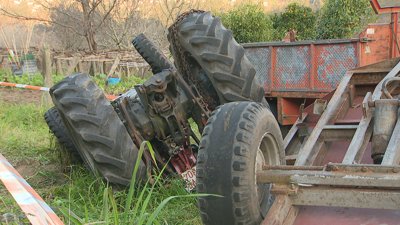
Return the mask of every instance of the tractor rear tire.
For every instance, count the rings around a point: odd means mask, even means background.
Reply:
[[[50,93],[53,101],[63,123],[84,161],[89,167],[96,177],[104,177],[111,183],[125,186],[129,184],[131,180],[138,155],[138,149],[134,144],[127,131],[114,109],[101,90],[92,79],[85,73],[75,73],[65,78],[59,82],[50,89]],[[139,169],[136,175],[136,181],[145,178],[146,171],[144,163],[140,160]]]
[[[81,159],[81,157],[79,153],[69,135],[68,132],[63,124],[56,108],[52,106],[44,115],[45,120],[49,127],[51,131],[56,137],[61,145],[62,145],[77,159]]]
[[[134,46],[138,52],[145,60],[150,66],[153,74],[156,74],[160,72],[165,69],[175,68],[174,67],[173,63],[167,58],[164,55],[162,51],[143,34],[139,34],[132,42]]]
[[[199,146],[196,183],[198,193],[216,194],[224,197],[209,196],[205,197],[198,197],[198,203],[203,224],[223,225],[260,224],[266,215],[277,195],[270,195],[271,184],[259,184],[256,180],[256,171],[261,170],[263,165],[285,165],[285,159],[282,136],[277,122],[269,109],[261,103],[247,102],[234,102],[220,106],[214,111],[205,128]]]
[[[202,80],[206,76],[217,95],[220,104],[237,101],[246,101],[261,102],[264,97],[264,89],[256,76],[256,71],[254,67],[245,55],[244,48],[236,42],[232,35],[232,31],[224,27],[221,22],[221,18],[212,16],[210,11],[202,13],[195,13],[191,14],[177,24],[177,30],[178,36],[183,53],[190,68],[191,72],[199,84],[201,89],[207,89],[207,87],[201,87],[201,83],[208,84]],[[175,52],[174,48],[171,45],[170,49],[175,59],[175,66],[179,68],[177,61],[182,58],[179,52]],[[170,26],[168,38],[171,44],[173,26]],[[183,74],[186,78],[189,74]]]

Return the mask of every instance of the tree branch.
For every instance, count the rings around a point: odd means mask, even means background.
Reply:
[[[46,22],[49,23],[56,24],[63,27],[70,29],[80,36],[84,36],[85,35],[81,33],[75,29],[75,28],[68,25],[62,24],[51,20],[34,17],[28,17],[20,15],[15,14],[7,11],[2,8],[0,8],[0,12],[1,10],[3,12],[5,16],[12,18],[14,18],[20,20],[25,20]]]

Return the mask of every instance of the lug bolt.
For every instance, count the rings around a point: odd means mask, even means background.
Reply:
[[[363,172],[367,172],[368,170],[368,168],[364,166],[363,165],[362,170]]]
[[[399,169],[397,168],[393,168],[393,172],[396,173],[400,172],[399,171]]]
[[[160,78],[156,79],[156,81],[157,83],[161,83],[162,82],[161,78]]]

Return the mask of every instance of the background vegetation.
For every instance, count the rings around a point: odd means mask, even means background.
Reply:
[[[140,33],[144,33],[163,50],[167,51],[169,43],[166,38],[169,27],[178,15],[193,8],[213,11],[217,15],[221,17],[226,27],[233,30],[234,35],[239,42],[280,41],[291,28],[296,30],[297,40],[304,40],[330,38],[348,38],[356,34],[369,22],[375,18],[368,1],[360,0],[296,0],[271,0],[267,1],[255,0],[206,0],[194,0],[190,1],[180,0],[155,0],[151,1],[137,0],[55,0],[51,1],[43,0],[18,0],[14,1],[0,0],[0,25],[4,32],[4,36],[9,40],[13,40],[17,46],[26,45],[40,47],[41,43],[46,42],[59,51],[70,51],[84,50],[93,52],[112,49],[132,49],[131,40]],[[33,29],[32,40],[26,41],[24,37]]]
[[[237,42],[241,43],[273,41],[272,26],[272,22],[265,13],[261,7],[257,4],[245,4],[234,8],[226,12],[220,12],[216,11],[213,13],[217,16],[221,17],[223,25],[229,29],[231,29],[235,38]]]
[[[352,36],[358,33],[369,23],[377,19],[377,17],[368,1],[360,0],[343,0],[339,1],[335,0],[326,0],[325,5],[322,7],[320,20],[318,21],[317,30],[317,39],[334,39],[347,38]]]
[[[216,12],[215,14],[222,17],[222,21],[225,26],[233,31],[234,36],[237,41],[241,43],[252,42],[281,41],[290,30],[294,29],[296,33],[296,41],[305,40],[350,38],[357,34],[369,23],[377,19],[368,1],[358,0],[345,0],[341,1],[333,0],[327,0],[321,10],[313,11],[312,8],[295,2],[291,3],[281,12],[268,15],[263,12],[261,4],[249,3],[241,5],[225,12]]]
[[[282,40],[287,32],[294,28],[297,40],[312,40],[316,38],[316,28],[317,20],[319,16],[320,12],[318,11],[314,12],[311,8],[294,2],[289,4],[283,12],[278,14],[276,13],[270,17],[273,24],[274,33],[275,35],[273,39],[275,41]]]

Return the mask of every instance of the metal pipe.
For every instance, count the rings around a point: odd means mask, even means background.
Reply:
[[[382,165],[398,165],[400,161],[400,116],[398,116],[398,118],[397,122],[393,131],[389,142],[384,156],[382,161]]]
[[[264,170],[314,170],[321,171],[325,169],[327,167],[323,166],[298,166],[280,165],[263,165],[262,168]]]
[[[380,164],[382,160],[387,147],[395,125],[397,120],[397,115],[399,104],[397,99],[381,99],[375,101],[375,121],[373,129],[372,145],[371,150],[371,156],[373,159],[375,164]]]
[[[264,170],[257,172],[257,183],[284,183],[282,184],[292,183],[316,185],[327,185],[350,186],[377,187],[387,188],[400,187],[400,173],[372,173],[367,171],[365,172],[359,172],[337,171],[332,172],[328,171],[312,171],[290,170]]]

